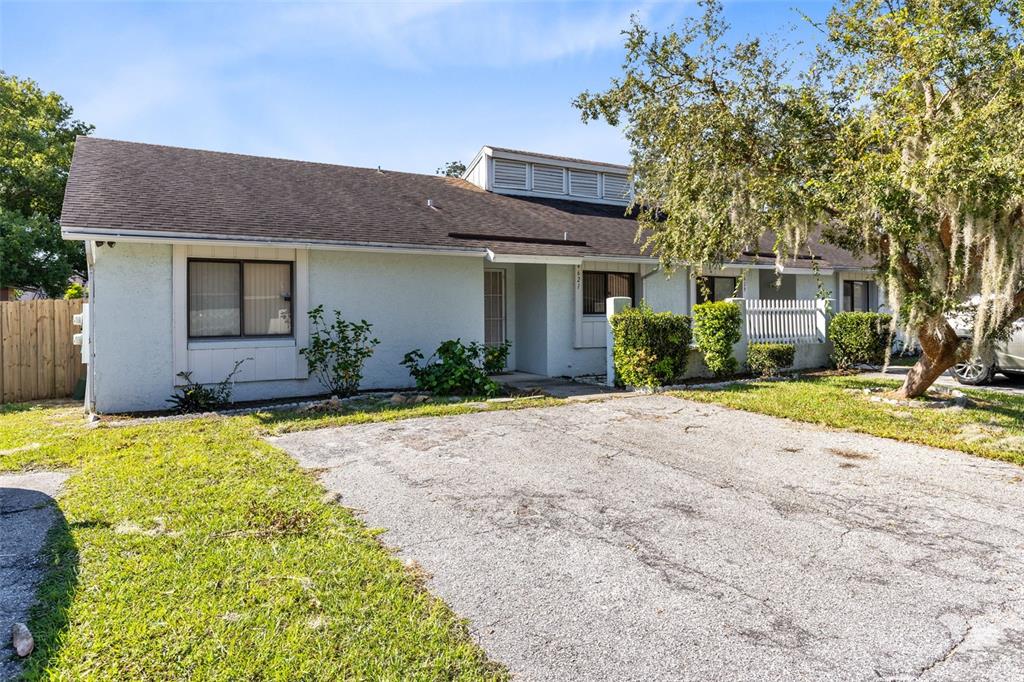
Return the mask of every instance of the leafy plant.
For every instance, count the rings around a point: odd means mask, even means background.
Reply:
[[[180,372],[176,375],[185,380],[185,385],[175,388],[176,392],[167,402],[172,404],[174,410],[179,413],[192,413],[212,411],[230,402],[233,386],[232,380],[243,363],[254,358],[249,357],[236,361],[232,370],[222,381],[216,384],[206,385],[195,382],[192,378],[192,372],[188,371]]]
[[[737,370],[738,364],[733,354],[733,347],[741,338],[740,326],[741,318],[739,307],[733,303],[723,301],[698,304],[693,307],[694,341],[704,357],[706,367],[717,376],[729,375]]]
[[[685,372],[691,340],[691,320],[686,316],[673,314],[668,312],[656,313],[644,302],[638,307],[625,309],[612,317],[611,322],[614,344],[613,354],[617,378],[625,385],[649,388],[670,384]]]
[[[341,397],[350,396],[356,392],[362,379],[364,363],[373,353],[374,347],[380,343],[378,339],[370,336],[372,325],[365,320],[355,323],[344,320],[339,310],[334,310],[332,323],[325,322],[323,305],[319,305],[308,312],[311,328],[309,347],[298,350],[306,359],[308,368],[333,395]]]
[[[505,370],[511,346],[511,342],[507,340],[496,346],[486,346],[484,351],[483,364],[484,371],[489,375],[499,373]]]
[[[752,343],[748,346],[747,363],[751,371],[760,376],[776,376],[780,370],[791,367],[794,361],[795,349],[794,344],[772,343]]]
[[[86,297],[87,293],[87,289],[81,284],[73,281],[67,288],[63,297],[65,300],[82,299]]]
[[[623,129],[630,144],[635,206],[646,247],[666,265],[688,263],[709,267],[729,262],[764,239],[780,260],[807,253],[807,239],[815,234],[868,260],[886,283],[890,306],[921,345],[922,355],[898,392],[904,398],[918,397],[962,355],[962,340],[947,318],[962,302],[980,294],[979,314],[973,319],[972,354],[981,354],[1024,314],[1024,174],[1021,162],[1024,101],[1024,17],[1020,0],[945,0],[941,2],[838,0],[825,18],[811,20],[821,39],[809,59],[792,59],[792,45],[783,37],[737,36],[725,20],[722,0],[698,0],[700,8],[676,30],[654,31],[635,20],[624,33],[624,67],[605,92],[581,92],[575,102],[585,120],[603,119]]]
[[[891,336],[890,332],[892,317],[887,314],[860,312],[843,312],[834,316],[830,322],[827,334],[828,339],[833,345],[832,359],[837,368],[844,369],[859,364],[878,365],[884,363]]]
[[[424,356],[418,348],[405,355],[401,364],[406,367],[416,382],[417,388],[438,395],[477,395],[492,396],[497,394],[500,388],[498,384],[488,377],[484,367],[485,345],[475,342],[463,344],[460,339],[443,341],[435,352],[421,366]]]

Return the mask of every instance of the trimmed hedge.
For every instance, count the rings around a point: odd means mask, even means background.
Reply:
[[[733,355],[733,345],[741,339],[740,327],[741,321],[740,309],[735,303],[725,302],[709,302],[695,305],[693,309],[694,341],[704,357],[706,367],[718,377],[735,373],[738,366],[737,360]]]
[[[888,314],[859,312],[843,312],[834,316],[830,322],[827,337],[833,344],[832,359],[837,368],[844,369],[859,364],[879,365],[884,362],[886,351],[890,342],[890,327],[892,316]]]
[[[780,370],[791,367],[794,361],[795,349],[794,344],[772,343],[752,343],[748,345],[747,363],[751,372],[764,377],[777,375]]]
[[[688,317],[667,312],[656,313],[644,303],[637,307],[626,309],[612,317],[611,324],[614,341],[613,355],[617,379],[624,385],[649,388],[670,384],[685,372],[691,337],[691,322]]]

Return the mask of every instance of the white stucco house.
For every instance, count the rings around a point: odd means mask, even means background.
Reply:
[[[636,222],[625,214],[631,186],[624,166],[483,146],[461,179],[240,155],[82,137],[76,145],[61,221],[64,238],[85,241],[89,266],[90,308],[87,332],[88,406],[99,413],[164,409],[182,371],[203,382],[221,381],[238,359],[247,358],[236,378],[233,398],[239,401],[322,394],[298,352],[308,341],[307,311],[320,303],[352,320],[367,319],[381,342],[366,366],[364,388],[402,388],[412,384],[401,357],[415,347],[428,354],[444,339],[511,341],[510,369],[550,376],[600,374],[605,366],[605,300],[609,295],[645,299],[654,309],[688,313],[703,292],[685,267],[669,275],[635,243]],[[836,310],[876,310],[880,299],[871,271],[846,251],[815,243],[806,254],[785,265],[778,279],[770,250],[754,248],[706,282],[713,298],[740,296],[749,299],[815,299],[821,283]]]

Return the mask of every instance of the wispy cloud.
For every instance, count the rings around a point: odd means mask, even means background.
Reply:
[[[537,5],[510,3],[459,2],[427,3],[384,3],[371,4],[327,4],[288,6],[264,18],[276,23],[278,35],[303,35],[303,49],[329,47],[333,49],[356,50],[390,67],[423,70],[459,65],[503,67],[537,63],[621,46],[620,33],[631,13],[646,11],[621,3],[570,3],[544,6],[545,12],[530,11]]]

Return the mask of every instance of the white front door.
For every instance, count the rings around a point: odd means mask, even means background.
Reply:
[[[505,270],[484,270],[484,300],[485,344],[489,346],[497,346],[504,342],[506,338]]]

